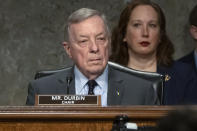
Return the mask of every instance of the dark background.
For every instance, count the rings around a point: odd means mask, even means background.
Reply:
[[[28,83],[33,79],[36,71],[44,69],[54,69],[72,65],[72,63],[67,56],[61,44],[64,39],[63,35],[65,21],[70,13],[80,8],[85,7],[93,8],[105,13],[108,19],[111,28],[113,28],[119,18],[120,12],[124,7],[127,0],[0,0],[0,105],[24,105],[26,100]],[[161,6],[165,13],[167,21],[167,31],[175,46],[176,50],[174,57],[176,59],[186,54],[192,50],[194,46],[194,43],[188,32],[188,15],[190,11],[197,2],[196,0],[154,0]]]

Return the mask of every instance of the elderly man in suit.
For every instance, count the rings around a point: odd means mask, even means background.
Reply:
[[[74,63],[73,67],[59,73],[38,79],[33,81],[29,84],[28,93],[26,104],[29,105],[34,105],[35,101],[35,94],[63,94],[92,95],[101,95],[101,102],[102,106],[117,105],[153,105],[158,103],[158,99],[156,94],[153,88],[151,83],[145,80],[140,78],[120,71],[112,68],[108,63],[109,52],[110,36],[110,32],[106,22],[105,16],[99,12],[95,10],[86,8],[82,8],[72,13],[68,19],[68,25],[65,29],[68,35],[68,41],[63,43],[65,50]],[[72,78],[72,81],[67,81],[66,78]],[[69,93],[66,88],[69,83]]]

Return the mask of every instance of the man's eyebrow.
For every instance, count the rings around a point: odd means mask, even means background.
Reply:
[[[79,35],[79,37],[86,37],[87,38],[89,36],[83,35]]]
[[[98,34],[97,33],[96,37],[101,35],[105,35],[107,33],[102,32]]]

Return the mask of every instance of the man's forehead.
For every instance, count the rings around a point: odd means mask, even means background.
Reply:
[[[96,37],[101,36],[106,36],[106,32],[104,31],[100,32],[95,32],[91,33],[87,32],[88,33],[84,32],[76,32],[75,36],[76,35],[78,37],[88,37],[92,35]]]
[[[103,19],[99,16],[92,16],[90,17],[89,17],[83,20],[76,22],[70,23],[70,25],[84,25],[82,24],[87,25],[89,23],[104,23]]]
[[[86,23],[82,24],[74,24],[70,25],[69,31],[75,35],[80,36],[85,36],[90,34],[99,35],[105,35],[107,32],[105,26],[102,24],[96,23],[98,24],[93,23],[89,23],[85,24]]]

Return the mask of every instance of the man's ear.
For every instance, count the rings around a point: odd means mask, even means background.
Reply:
[[[191,27],[190,25],[190,32],[192,36],[196,41],[197,39],[197,27],[192,25]]]
[[[69,57],[72,58],[71,52],[70,49],[70,43],[69,43],[65,41],[63,42],[62,43],[64,48]]]

